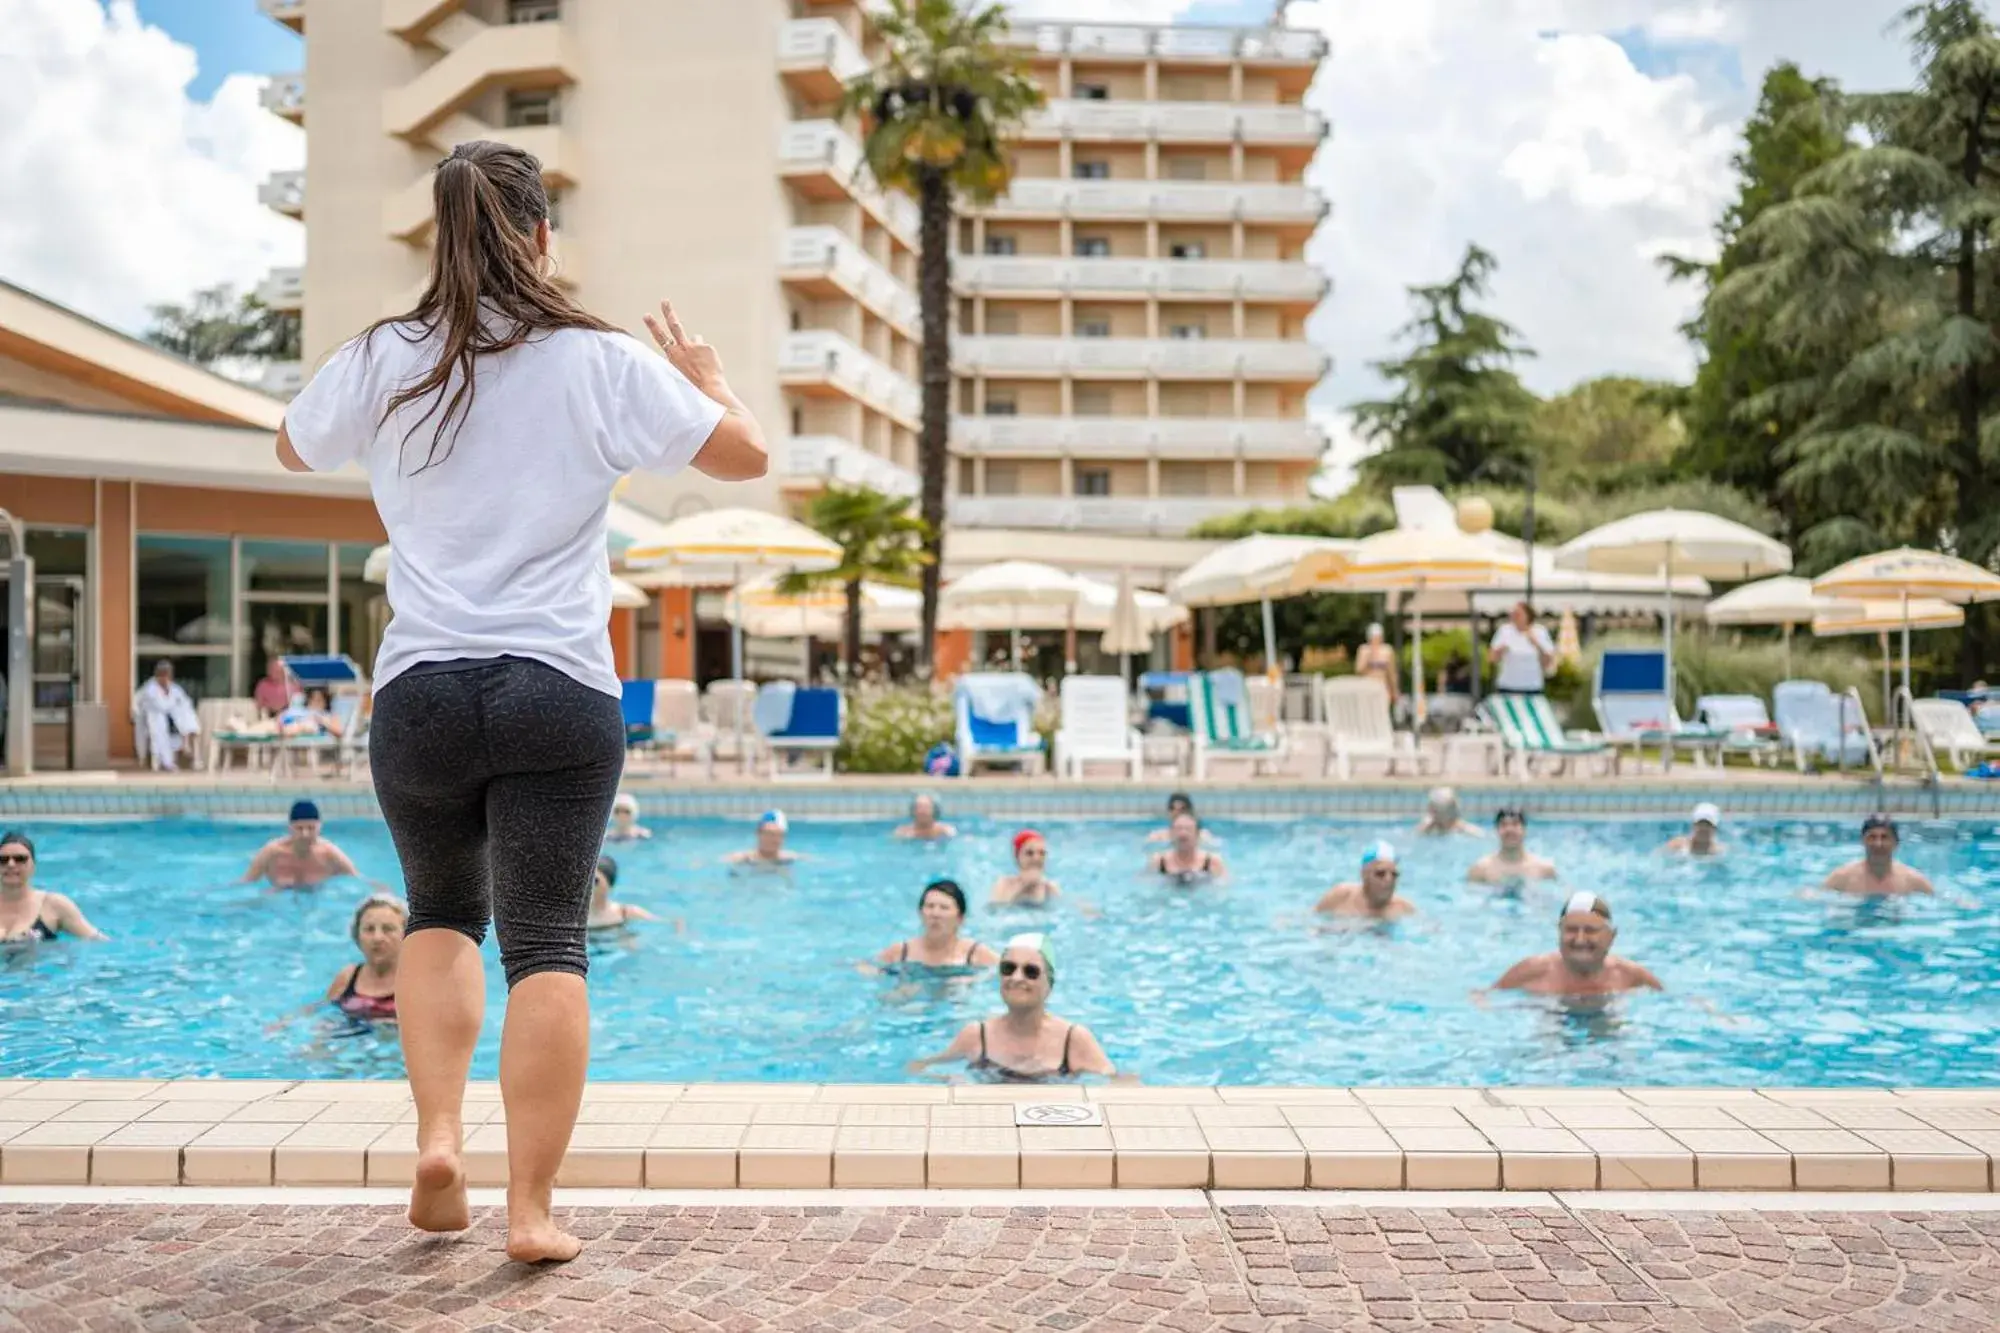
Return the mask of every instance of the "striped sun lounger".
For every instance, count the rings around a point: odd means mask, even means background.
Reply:
[[[1570,734],[1563,729],[1545,695],[1490,695],[1480,705],[1481,715],[1496,729],[1509,758],[1525,776],[1536,757],[1553,758],[1559,770],[1580,759],[1603,759],[1611,773],[1618,771],[1619,757],[1615,748],[1599,738],[1585,734]]]
[[[1193,775],[1198,779],[1206,778],[1208,763],[1216,757],[1247,759],[1253,764],[1253,773],[1271,771],[1287,756],[1282,734],[1253,732],[1249,716],[1248,695],[1239,672],[1229,671],[1190,674],[1187,683],[1193,753]]]

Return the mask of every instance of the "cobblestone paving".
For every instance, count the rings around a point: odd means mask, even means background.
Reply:
[[[344,1206],[172,1207],[111,1205],[0,1206],[0,1329],[11,1330],[538,1330],[980,1329],[1357,1330],[1662,1330],[1988,1333],[2000,1325],[2000,1214],[1572,1212],[1554,1207],[1490,1209],[1314,1208],[604,1208],[568,1214],[589,1247],[566,1269],[528,1270],[503,1259],[497,1214],[483,1212],[472,1234],[443,1241],[412,1235],[394,1209]]]

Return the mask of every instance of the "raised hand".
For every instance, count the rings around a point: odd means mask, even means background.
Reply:
[[[662,300],[658,318],[649,312],[644,318],[649,332],[671,364],[701,391],[713,397],[728,391],[719,355],[705,339],[687,333],[670,302]]]

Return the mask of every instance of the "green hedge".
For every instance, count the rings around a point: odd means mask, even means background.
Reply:
[[[951,698],[935,696],[927,687],[911,686],[850,693],[842,742],[835,755],[839,768],[850,773],[891,774],[920,773],[925,756],[935,744],[953,739],[955,723]]]

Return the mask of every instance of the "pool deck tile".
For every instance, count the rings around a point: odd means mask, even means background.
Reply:
[[[86,1184],[89,1179],[91,1147],[87,1144],[28,1144],[17,1137],[0,1148],[0,1184]]]
[[[738,1151],[739,1180],[743,1188],[830,1188],[832,1180],[832,1163],[836,1129],[832,1125],[754,1124],[746,1130]]]
[[[1021,1135],[1010,1122],[1004,1125],[931,1126],[926,1132],[926,1177],[929,1187],[943,1189],[974,1188],[1016,1188],[1026,1184],[1027,1157]]]

